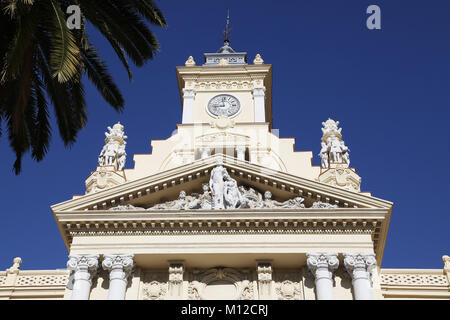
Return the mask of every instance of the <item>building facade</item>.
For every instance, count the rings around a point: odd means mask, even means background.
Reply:
[[[105,144],[99,155],[97,169],[86,179],[86,194],[52,206],[52,211],[69,254],[66,270],[20,271],[21,259],[16,257],[12,267],[0,274],[0,299],[65,299],[90,300],[109,299],[158,300],[167,299],[201,300],[216,299],[237,300],[412,299],[450,299],[450,257],[443,256],[444,268],[436,270],[398,269],[381,269],[382,261],[393,203],[373,196],[360,190],[361,178],[350,164],[349,148],[345,145],[339,122],[329,119],[322,123],[321,166],[312,166],[312,151],[295,152],[294,139],[278,137],[272,126],[272,66],[265,63],[259,54],[248,64],[246,52],[234,52],[227,40],[217,53],[206,53],[204,65],[197,65],[192,57],[176,70],[182,109],[182,122],[168,139],[151,141],[152,153],[134,155],[134,169],[125,169],[127,135],[124,126],[118,122],[105,133]]]

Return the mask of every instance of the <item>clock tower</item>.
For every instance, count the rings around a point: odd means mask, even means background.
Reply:
[[[235,52],[230,46],[229,40],[225,40],[224,45],[215,53],[204,53],[204,65],[198,66],[192,57],[187,60],[184,66],[176,67],[179,90],[182,103],[182,124],[192,124],[209,123],[215,119],[222,118],[232,119],[236,124],[245,123],[266,123],[272,128],[271,94],[272,88],[272,66],[264,63],[259,53],[251,64],[247,64],[247,52]]]

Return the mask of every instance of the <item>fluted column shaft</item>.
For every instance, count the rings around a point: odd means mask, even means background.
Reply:
[[[352,278],[352,282],[354,291],[355,300],[372,300],[373,298],[371,282],[371,272],[376,266],[376,260],[374,254],[344,254],[344,264],[347,271]]]
[[[334,300],[333,289],[333,272],[337,269],[339,265],[339,261],[336,253],[313,253],[311,254],[307,254],[307,265],[309,269],[315,277],[315,281],[317,300]]]
[[[72,300],[88,300],[90,294],[92,279],[98,268],[99,255],[70,255],[67,264],[67,269],[74,271],[74,281],[72,291]]]
[[[128,279],[131,274],[134,264],[133,257],[135,256],[131,254],[119,254],[115,255],[105,255],[102,265],[104,269],[109,271],[109,278],[110,280],[109,285],[108,300],[124,300],[125,298],[126,288],[128,283]]]

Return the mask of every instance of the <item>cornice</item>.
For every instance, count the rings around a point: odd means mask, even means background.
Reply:
[[[232,73],[238,73],[261,72],[269,72],[272,68],[272,64],[266,64],[256,65],[249,64],[245,65],[229,65],[225,67],[221,66],[189,66],[191,67],[183,66],[177,66],[176,68],[178,75],[202,74],[215,74],[219,73],[223,74]]]

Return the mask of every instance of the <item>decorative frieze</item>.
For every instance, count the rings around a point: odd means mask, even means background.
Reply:
[[[337,205],[333,205],[328,203],[320,202],[322,201],[316,201],[318,202],[314,202],[311,207],[312,208],[329,209],[338,208],[338,206]]]
[[[196,91],[217,91],[221,90],[238,91],[247,91],[253,89],[253,85],[250,79],[238,79],[222,80],[224,79],[218,80],[214,80],[200,80],[196,81],[194,87]]]

